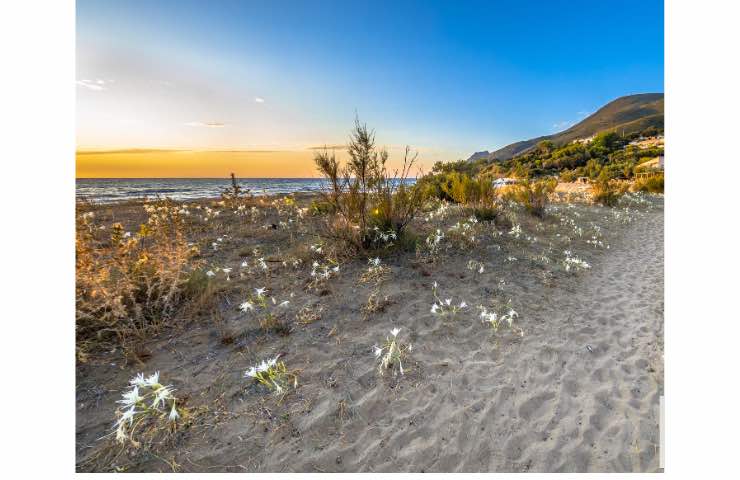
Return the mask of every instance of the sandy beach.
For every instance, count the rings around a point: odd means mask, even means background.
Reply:
[[[143,342],[138,358],[117,350],[91,353],[77,368],[77,467],[78,471],[299,472],[385,471],[428,472],[650,472],[659,471],[659,399],[663,391],[663,197],[629,194],[615,209],[582,203],[553,203],[542,221],[511,207],[512,228],[481,222],[472,226],[476,239],[468,245],[453,243],[450,232],[444,252],[432,261],[400,250],[381,257],[387,273],[382,280],[361,281],[368,264],[366,258],[340,259],[340,272],[319,288],[311,288],[308,263],[295,267],[285,263],[295,251],[317,240],[308,233],[311,217],[277,229],[283,215],[262,198],[263,215],[253,222],[221,215],[220,223],[196,229],[200,245],[218,244],[217,249],[201,248],[207,264],[233,267],[227,279],[219,273],[219,323],[193,315]],[[177,389],[189,408],[200,413],[156,451],[105,446],[120,393],[136,373],[156,371]],[[262,332],[253,318],[236,308],[250,290],[265,287],[279,299],[290,298],[289,333]],[[297,387],[281,398],[243,378],[247,367],[276,354],[299,373]],[[403,375],[379,374],[372,347],[382,342],[394,327],[400,328],[399,338],[413,346]],[[420,236],[440,228],[448,233],[467,218],[461,210],[432,211],[412,226]],[[94,206],[100,224],[118,221],[133,229],[141,219],[140,205]],[[516,309],[515,328],[494,331],[480,319],[478,306]],[[468,304],[452,319],[431,314],[434,281],[441,297]],[[240,262],[253,262],[255,247],[269,266],[268,272],[240,271]],[[565,269],[567,255],[577,255],[589,268]],[[485,266],[482,273],[467,267],[471,259]],[[374,308],[366,307],[374,293]],[[299,316],[302,309],[316,315]]]

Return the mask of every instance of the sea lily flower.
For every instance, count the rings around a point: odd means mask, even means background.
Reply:
[[[122,395],[122,400],[120,400],[116,403],[120,403],[127,407],[130,406],[133,408],[137,403],[143,399],[139,394],[139,386],[134,386],[132,390],[127,392]]]
[[[374,356],[375,354],[376,358],[380,357],[380,354],[381,356],[383,350],[376,345],[374,347],[373,345],[374,352]]]
[[[155,386],[159,384],[159,372],[157,371],[146,379],[145,384],[148,386]]]
[[[174,403],[173,402],[172,408],[168,417],[169,421],[174,422],[180,417],[180,416],[176,408]]]
[[[389,332],[395,337],[396,337],[400,331],[400,328],[397,328],[397,327],[393,329]]]
[[[143,373],[139,373],[132,379],[128,382],[132,385],[140,386],[144,386],[146,385],[144,375]]]
[[[245,301],[245,302],[241,304],[239,308],[244,312],[251,311],[255,310],[254,309],[254,305],[253,303],[249,301]]]
[[[263,297],[266,290],[266,288],[262,287],[264,288],[259,288],[255,289],[256,295],[259,297]]]

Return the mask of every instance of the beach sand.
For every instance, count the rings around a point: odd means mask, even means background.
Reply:
[[[304,288],[308,272],[273,274],[265,278],[233,278],[222,310],[227,324],[237,333],[235,342],[224,345],[213,325],[197,321],[163,333],[146,344],[150,356],[142,364],[124,358],[119,351],[98,354],[77,368],[77,469],[82,471],[120,469],[133,471],[322,472],[652,472],[659,471],[659,403],[663,390],[663,198],[651,198],[648,203],[616,211],[593,205],[560,205],[542,222],[521,215],[515,220],[532,240],[515,239],[507,233],[485,238],[472,250],[449,250],[435,263],[413,262],[413,254],[394,254],[382,260],[392,269],[388,279],[377,288],[387,304],[377,313],[366,315],[361,310],[375,287],[357,280],[367,266],[364,258],[342,264],[341,273],[320,292]],[[155,454],[130,450],[121,452],[112,463],[101,463],[102,436],[109,432],[119,393],[135,373],[156,370],[186,398],[189,407],[208,406],[208,413]],[[321,318],[305,325],[295,323],[290,335],[263,334],[236,306],[245,291],[266,285],[280,298],[293,291],[292,305],[322,307]],[[288,366],[299,370],[299,386],[282,400],[251,385],[242,375],[251,364],[279,353]],[[401,327],[400,339],[414,346],[403,376],[379,375],[371,347],[383,341],[392,327]],[[592,267],[576,273],[564,271],[558,259],[566,245],[563,217],[599,232],[605,248],[570,239],[573,250]],[[515,323],[524,335],[505,329],[495,333],[478,318],[477,305],[488,305],[491,298],[508,303],[520,314]],[[236,265],[253,245],[269,246],[266,230],[247,239],[233,234],[213,256],[221,265]],[[431,315],[432,283],[437,281],[441,297],[470,304],[453,320]],[[485,262],[486,272],[478,275],[465,268],[469,258]],[[552,258],[535,260],[544,251]],[[447,226],[460,219],[447,218]]]

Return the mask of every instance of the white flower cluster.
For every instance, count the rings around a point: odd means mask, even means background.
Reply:
[[[177,399],[173,394],[174,390],[171,385],[160,385],[159,372],[146,377],[141,372],[129,382],[130,389],[122,394],[122,399],[116,402],[122,405],[123,411],[118,413],[118,418],[114,425],[116,440],[122,443],[131,438],[131,433],[128,429],[133,426],[135,420],[143,417],[160,418],[166,413],[168,422],[175,422],[181,416],[176,406]]]
[[[573,255],[573,253],[569,250],[564,251],[565,258],[563,262],[566,270],[567,271],[583,269],[588,269],[592,267],[585,261]]]
[[[431,308],[431,313],[442,317],[449,316],[453,317],[461,310],[467,308],[467,303],[464,301],[460,301],[459,304],[453,304],[452,299],[448,298],[444,300],[440,299],[437,293],[438,283],[435,281],[433,285],[433,295],[435,300]]]

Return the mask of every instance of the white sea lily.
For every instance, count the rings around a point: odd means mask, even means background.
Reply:
[[[247,268],[249,265],[247,261],[246,260],[242,262],[241,265],[242,268]]]
[[[117,424],[118,426],[122,425],[127,421],[131,424],[133,423],[133,419],[137,412],[135,409],[135,405],[132,405],[129,409],[124,412],[118,420]]]
[[[127,407],[129,406],[134,407],[137,403],[143,399],[139,394],[139,386],[134,386],[131,390],[123,394],[121,400],[117,401],[117,403],[120,403]]]
[[[253,311],[254,309],[254,305],[251,301],[246,301],[239,306],[240,310],[244,312]]]
[[[377,359],[382,354],[383,350],[376,345],[374,346],[373,347],[374,355],[375,355]]]
[[[340,269],[339,266],[336,266],[331,269],[335,272],[339,272]]]
[[[131,379],[129,383],[132,385],[140,386],[144,386],[145,384],[145,378],[143,373],[138,373],[135,377]]]
[[[432,314],[436,314],[440,308],[438,304],[434,303],[431,308],[431,312]]]
[[[467,306],[466,302],[465,301],[461,301],[459,305],[459,308],[466,308]]]
[[[450,304],[451,306],[451,301],[453,301],[449,298],[447,299],[445,299],[445,304],[449,306]]]
[[[389,332],[395,337],[396,337],[400,331],[400,328],[397,328],[397,327],[393,329]]]
[[[155,406],[159,405],[164,406],[166,400],[172,399],[172,395],[173,389],[169,386],[163,386],[156,391],[154,399],[151,406]]]
[[[224,267],[226,268],[222,268],[222,271],[227,274],[229,274],[232,270],[232,268]]]
[[[206,275],[209,277],[214,277],[215,275],[215,273],[211,270],[210,270],[206,272]]]
[[[148,386],[154,386],[159,384],[159,371],[158,371],[146,378],[145,384]]]
[[[278,306],[279,307],[286,307],[288,306],[290,302],[286,300],[286,301],[281,302]]]
[[[252,378],[256,377],[256,376],[258,372],[256,367],[255,366],[251,366],[249,370],[246,371],[244,376],[247,377],[252,377]]]
[[[175,406],[175,403],[173,402],[172,408],[168,417],[169,421],[174,422],[180,417],[180,416]]]
[[[128,438],[126,434],[125,429],[123,424],[119,424],[116,430],[116,440],[120,443],[124,443],[127,438]]]
[[[438,288],[438,284],[436,280],[433,284],[433,288],[435,289]]]
[[[255,292],[258,297],[263,297],[266,290],[266,288],[262,287],[264,288],[259,288],[255,289]]]

